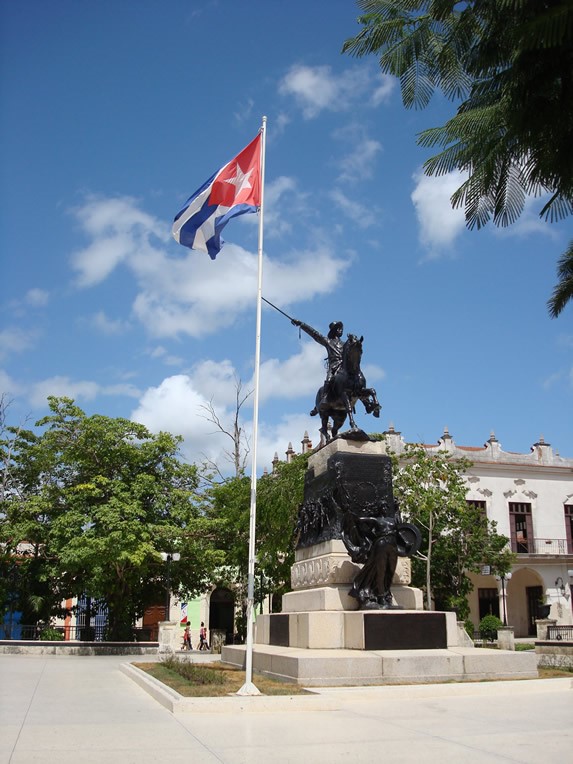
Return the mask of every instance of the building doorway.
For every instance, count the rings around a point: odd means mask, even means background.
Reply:
[[[526,589],[527,607],[528,619],[528,636],[536,636],[537,632],[535,620],[539,618],[538,610],[543,598],[543,586],[528,586]]]
[[[232,591],[226,588],[218,587],[211,593],[209,607],[209,629],[225,631],[227,644],[233,643],[234,629],[235,603],[235,597]]]
[[[499,617],[500,612],[499,603],[499,593],[497,588],[478,588],[478,595],[479,618],[480,622],[485,615],[493,615]]]

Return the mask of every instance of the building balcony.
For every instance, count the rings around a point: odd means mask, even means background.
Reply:
[[[512,550],[519,555],[532,556],[559,556],[572,555],[573,553],[568,550],[568,546],[567,539],[536,538],[532,539],[528,539],[512,544]]]

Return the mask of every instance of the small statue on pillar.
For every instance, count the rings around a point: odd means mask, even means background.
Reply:
[[[349,594],[358,600],[360,609],[395,609],[399,607],[393,604],[391,586],[399,556],[412,556],[419,548],[421,539],[418,527],[402,522],[396,500],[394,500],[394,513],[390,515],[358,515],[351,512],[346,512],[343,519],[341,537],[353,562],[363,564],[362,568],[355,578]]]

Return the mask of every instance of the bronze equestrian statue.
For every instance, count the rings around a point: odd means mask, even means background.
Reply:
[[[363,337],[359,338],[352,334],[348,335],[346,341],[342,343],[343,323],[339,321],[330,322],[328,336],[324,336],[312,327],[296,319],[290,321],[327,349],[327,373],[324,383],[317,392],[315,406],[310,413],[313,416],[319,413],[321,420],[321,440],[324,444],[331,438],[335,438],[347,416],[353,433],[359,431],[354,418],[356,400],[361,400],[367,413],[373,413],[375,417],[379,417],[381,406],[377,398],[375,389],[366,387],[366,381],[360,367]],[[329,434],[328,427],[329,418],[332,422],[332,430]]]

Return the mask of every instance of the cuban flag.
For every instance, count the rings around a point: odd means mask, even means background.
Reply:
[[[230,219],[245,213],[256,212],[260,205],[261,195],[261,135],[259,134],[246,148],[202,185],[187,201],[175,218],[172,230],[174,238],[183,246],[207,252],[211,259],[215,259],[223,244],[221,232]]]

